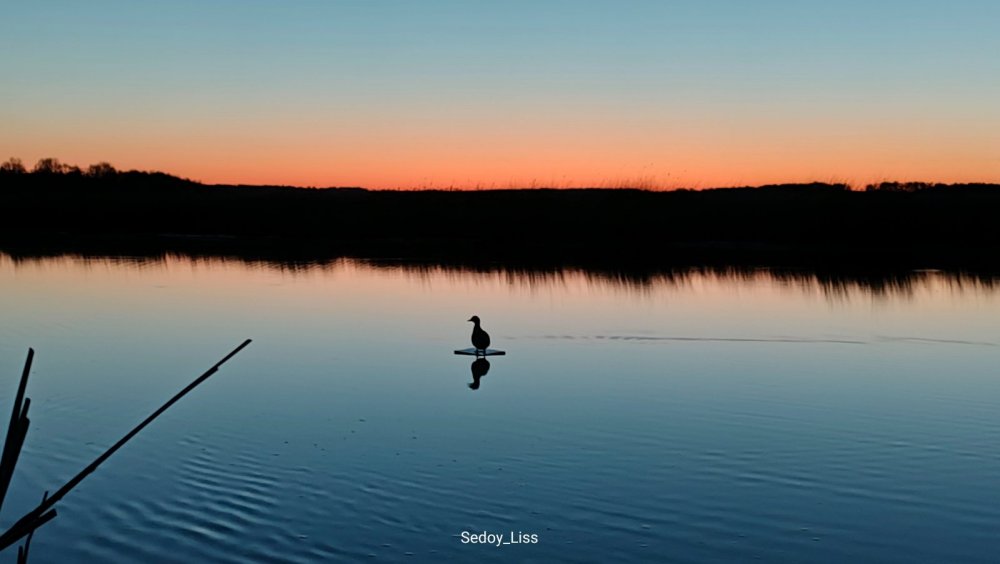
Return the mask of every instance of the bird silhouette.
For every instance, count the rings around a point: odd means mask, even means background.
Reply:
[[[480,379],[486,375],[490,368],[490,362],[485,358],[478,358],[472,363],[471,368],[473,382],[468,384],[468,387],[472,390],[478,390],[480,386]]]
[[[476,350],[477,356],[481,351],[484,356],[486,355],[486,351],[490,344],[490,337],[488,333],[480,327],[480,318],[474,315],[467,321],[475,323],[471,337],[471,341]]]

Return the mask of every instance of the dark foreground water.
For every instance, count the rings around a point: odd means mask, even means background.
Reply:
[[[980,282],[927,272],[888,287],[817,282],[808,275],[691,273],[634,283],[569,272],[541,275],[418,270],[345,262],[305,269],[177,258],[154,262],[67,258],[18,261],[0,255],[0,417],[5,423],[27,347],[38,351],[30,385],[32,426],[0,520],[6,526],[93,459],[129,428],[248,336],[254,343],[130,443],[60,503],[58,517],[38,532],[31,547],[34,562],[478,561],[673,562],[996,562],[1000,541],[1000,291]],[[453,349],[467,347],[472,314],[478,314],[505,357],[495,357],[474,391],[470,357],[454,356]],[[462,544],[462,532],[484,533],[537,535],[537,542],[495,546]]]

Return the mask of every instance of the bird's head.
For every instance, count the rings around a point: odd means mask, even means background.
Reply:
[[[478,324],[480,323],[480,319],[479,317],[474,315],[469,319],[466,321],[471,322]]]

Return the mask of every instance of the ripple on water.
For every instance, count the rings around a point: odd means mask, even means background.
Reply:
[[[322,542],[305,542],[309,537],[290,529],[279,515],[283,497],[291,490],[304,488],[307,475],[299,468],[287,469],[267,465],[269,457],[244,452],[232,455],[203,444],[196,438],[189,437],[179,442],[183,451],[196,451],[183,459],[174,478],[170,479],[156,495],[143,496],[99,506],[94,520],[104,525],[86,537],[79,548],[90,560],[111,562],[158,561],[189,561],[193,558],[218,562],[275,561],[313,561],[318,557],[331,558],[337,555],[335,548]],[[170,554],[145,551],[142,546],[172,547]]]

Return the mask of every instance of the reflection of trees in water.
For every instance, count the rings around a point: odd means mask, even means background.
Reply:
[[[876,297],[906,297],[923,288],[944,287],[953,291],[993,292],[1000,289],[1000,269],[905,270],[816,267],[791,268],[755,266],[710,265],[621,268],[539,265],[482,264],[447,260],[377,259],[354,259],[343,256],[312,258],[282,258],[249,253],[214,253],[193,251],[133,250],[126,256],[96,249],[85,252],[68,252],[61,250],[16,251],[0,246],[0,265],[5,258],[15,265],[62,258],[73,260],[87,259],[136,268],[154,267],[168,260],[187,260],[207,266],[235,261],[254,269],[273,269],[294,274],[351,269],[381,271],[421,280],[443,277],[456,282],[467,281],[502,284],[530,289],[560,288],[578,282],[612,291],[647,293],[659,288],[681,289],[706,280],[723,283],[772,283],[794,290],[810,292],[817,291],[828,297],[846,299],[856,295]]]

